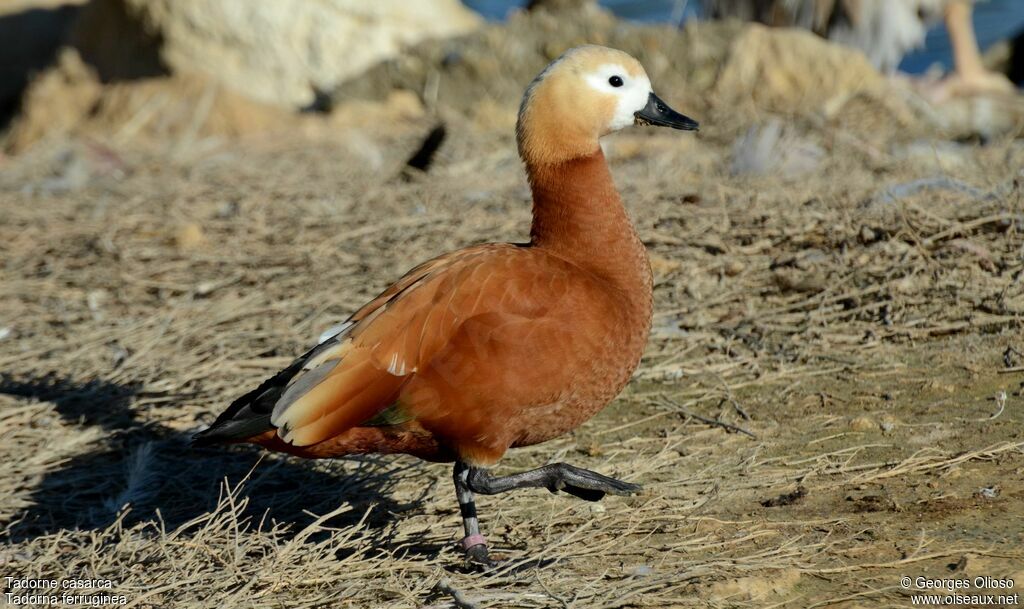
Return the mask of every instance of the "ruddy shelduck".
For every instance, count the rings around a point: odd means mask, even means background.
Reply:
[[[529,244],[483,244],[445,254],[414,268],[281,372],[238,399],[207,429],[195,435],[195,443],[248,442],[310,459],[361,453],[406,453],[431,461],[454,462],[454,480],[466,534],[461,544],[471,562],[490,565],[487,544],[478,527],[473,493],[493,494],[526,487],[541,487],[593,501],[607,494],[625,495],[639,492],[639,486],[560,462],[502,477],[489,471],[510,448],[538,444],[574,429],[607,405],[623,388],[640,361],[652,320],[652,275],[646,251],[623,206],[599,144],[599,137],[636,123],[696,131],[698,123],[670,108],[654,94],[641,63],[619,50],[587,45],[568,51],[543,70],[528,87],[520,108],[516,134],[533,195],[533,220]]]

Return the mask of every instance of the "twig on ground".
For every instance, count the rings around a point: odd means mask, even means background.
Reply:
[[[719,420],[713,419],[696,414],[684,409],[681,405],[666,397],[661,398],[677,412],[686,416],[692,418],[709,425],[720,427],[728,431],[742,433],[754,439],[759,439],[755,434],[743,428]]]
[[[998,407],[997,412],[987,418],[980,420],[985,421],[990,421],[995,419],[1004,413],[1007,400],[1007,392],[1002,390],[995,395],[994,399]]]
[[[447,594],[451,596],[456,606],[462,609],[479,609],[479,604],[469,600],[462,591],[454,587],[448,578],[443,578],[437,582],[435,587],[437,591]]]

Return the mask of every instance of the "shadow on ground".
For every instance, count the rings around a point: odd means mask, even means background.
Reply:
[[[81,383],[51,375],[33,379],[17,379],[0,375],[0,394],[52,402],[64,421],[81,427],[102,426],[106,436],[102,449],[76,456],[46,475],[27,500],[32,504],[15,517],[3,534],[13,543],[64,530],[102,530],[119,518],[126,503],[131,505],[124,517],[125,525],[158,520],[170,531],[215,508],[226,484],[233,487],[244,480],[240,496],[249,499],[243,514],[254,522],[285,523],[293,533],[346,501],[354,508],[328,521],[330,527],[354,526],[371,506],[375,506],[363,526],[383,530],[395,523],[397,513],[417,508],[423,497],[400,505],[389,496],[392,488],[405,475],[416,475],[421,466],[415,462],[381,458],[361,457],[324,464],[275,455],[245,446],[192,449],[188,435],[158,424],[140,422],[131,401],[139,395],[139,388],[97,380]],[[411,552],[436,555],[440,547],[412,547]],[[378,546],[385,550],[389,545],[387,531],[380,531]]]

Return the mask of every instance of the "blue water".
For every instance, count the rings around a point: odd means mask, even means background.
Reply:
[[[1024,30],[1024,0],[987,0],[976,5],[974,15],[975,27],[980,45],[983,50],[995,43]],[[600,4],[623,18],[641,22],[679,22],[700,16],[700,0],[600,0]],[[921,73],[937,62],[948,69],[952,63],[950,42],[944,27],[938,26],[929,32],[924,49],[907,55],[900,66],[902,70],[911,73]],[[526,4],[525,0],[463,0],[467,5],[491,20],[502,20],[512,11]]]

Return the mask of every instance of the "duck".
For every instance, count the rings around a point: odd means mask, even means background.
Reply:
[[[510,448],[535,445],[568,433],[598,413],[620,393],[639,364],[650,331],[653,306],[653,279],[647,253],[623,204],[599,142],[602,136],[633,125],[649,125],[697,132],[698,122],[676,111],[655,94],[641,62],[621,50],[591,45],[570,49],[549,64],[527,87],[517,116],[516,141],[532,193],[532,221],[529,243],[487,243],[445,253],[412,269],[278,373],[231,403],[209,427],[193,436],[194,445],[246,443],[312,460],[367,453],[408,454],[430,462],[453,463],[452,475],[465,533],[460,545],[469,564],[495,565],[479,526],[474,494],[491,495],[524,488],[543,488],[590,501],[642,492],[641,486],[562,462],[499,477],[491,471]]]
[[[905,54],[923,46],[928,27],[941,19],[945,22],[952,47],[955,70],[943,80],[928,87],[926,91],[936,102],[957,96],[1013,93],[1016,87],[1004,75],[988,70],[984,65],[975,35],[972,17],[974,0],[704,0],[704,12],[712,19],[735,18],[758,22],[772,26],[805,28],[836,42],[862,50],[877,69],[890,73],[895,72]]]

